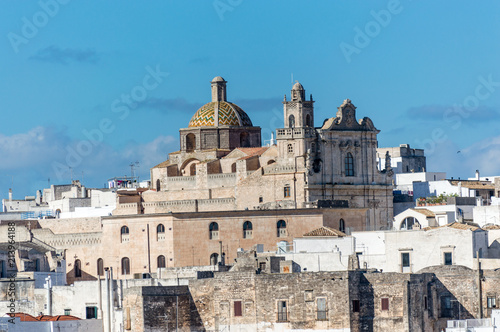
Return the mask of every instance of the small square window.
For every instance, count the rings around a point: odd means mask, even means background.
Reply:
[[[71,315],[71,309],[64,309],[64,315]]]

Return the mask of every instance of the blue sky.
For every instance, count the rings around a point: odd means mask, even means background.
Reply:
[[[228,99],[242,107],[262,130],[265,141],[273,129],[282,126],[282,99],[297,79],[316,100],[316,126],[335,114],[336,108],[348,97],[356,105],[358,118],[369,116],[380,131],[379,146],[396,146],[407,142],[413,147],[426,149],[429,171],[447,171],[449,177],[471,177],[477,168],[485,175],[500,175],[500,67],[500,1],[457,1],[451,2],[417,1],[292,1],[206,0],[137,2],[48,0],[25,2],[3,0],[0,15],[0,103],[2,118],[0,126],[0,197],[5,197],[12,184],[15,197],[22,197],[49,185],[70,182],[70,165],[75,179],[83,179],[87,186],[100,187],[112,176],[130,175],[129,163],[140,161],[139,175],[143,179],[149,178],[149,168],[166,159],[167,153],[178,149],[178,128],[186,127],[195,110],[210,100],[210,79],[221,74],[228,82]],[[125,100],[133,94],[138,102]]]

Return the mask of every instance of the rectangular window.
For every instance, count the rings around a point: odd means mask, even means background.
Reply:
[[[259,264],[259,268],[261,271],[265,271],[266,269],[266,263],[264,262],[260,262]]]
[[[318,298],[317,301],[317,320],[326,320],[327,318],[326,299],[327,298]]]
[[[71,309],[64,309],[64,315],[70,315],[71,313]]]
[[[381,301],[381,309],[384,310],[389,310],[389,299],[387,298],[382,298]]]
[[[234,316],[242,316],[242,302],[240,301],[234,301]]]
[[[445,252],[444,255],[444,265],[452,265],[452,253],[450,252]]]
[[[440,317],[442,317],[451,318],[453,313],[452,308],[451,296],[443,296],[439,299],[441,299],[441,313]]]
[[[262,203],[263,202],[263,198],[261,195],[259,198],[259,203]]]
[[[360,304],[359,300],[352,300],[352,311],[355,312],[360,312]]]
[[[283,322],[287,321],[287,305],[286,301],[278,301],[277,306],[278,304],[278,322]]]
[[[411,272],[410,269],[410,253],[401,253],[401,260],[402,272],[406,273],[407,272]]]
[[[492,309],[492,308],[496,308],[496,297],[492,296],[488,296],[487,299],[487,308]]]
[[[97,307],[91,306],[93,307],[86,307],[86,319],[97,319]]]
[[[427,296],[424,296],[424,309],[426,309],[427,311],[428,307],[428,300]]]
[[[290,186],[288,185],[287,184],[284,188],[284,195],[285,199],[286,197],[290,197],[291,193]]]

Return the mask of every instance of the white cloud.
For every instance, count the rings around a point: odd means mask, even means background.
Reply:
[[[142,179],[149,179],[149,168],[165,160],[168,153],[178,148],[178,141],[172,136],[160,136],[149,142],[143,143],[130,142],[123,148],[117,149],[104,142],[93,145],[89,141],[76,140],[71,138],[66,131],[48,127],[36,127],[25,133],[15,134],[10,136],[0,135],[0,154],[2,161],[0,165],[0,184],[0,195],[5,196],[13,181],[16,191],[16,196],[33,195],[35,190],[48,185],[47,179],[50,178],[52,184],[67,183],[71,181],[71,172],[69,167],[71,165],[74,179],[79,179],[83,176],[85,184],[89,187],[101,187],[109,177],[130,175],[129,163],[139,161],[140,165],[139,173]],[[92,147],[90,153],[83,155],[77,153],[67,163],[71,151],[77,151],[82,142]]]

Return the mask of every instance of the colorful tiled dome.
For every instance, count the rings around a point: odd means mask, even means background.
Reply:
[[[235,126],[254,126],[246,113],[238,106],[232,103],[224,101],[217,101],[208,103],[201,107],[193,116],[189,123],[189,127],[212,126],[220,126],[224,125]],[[216,107],[218,110],[218,119],[216,119],[215,112]]]

